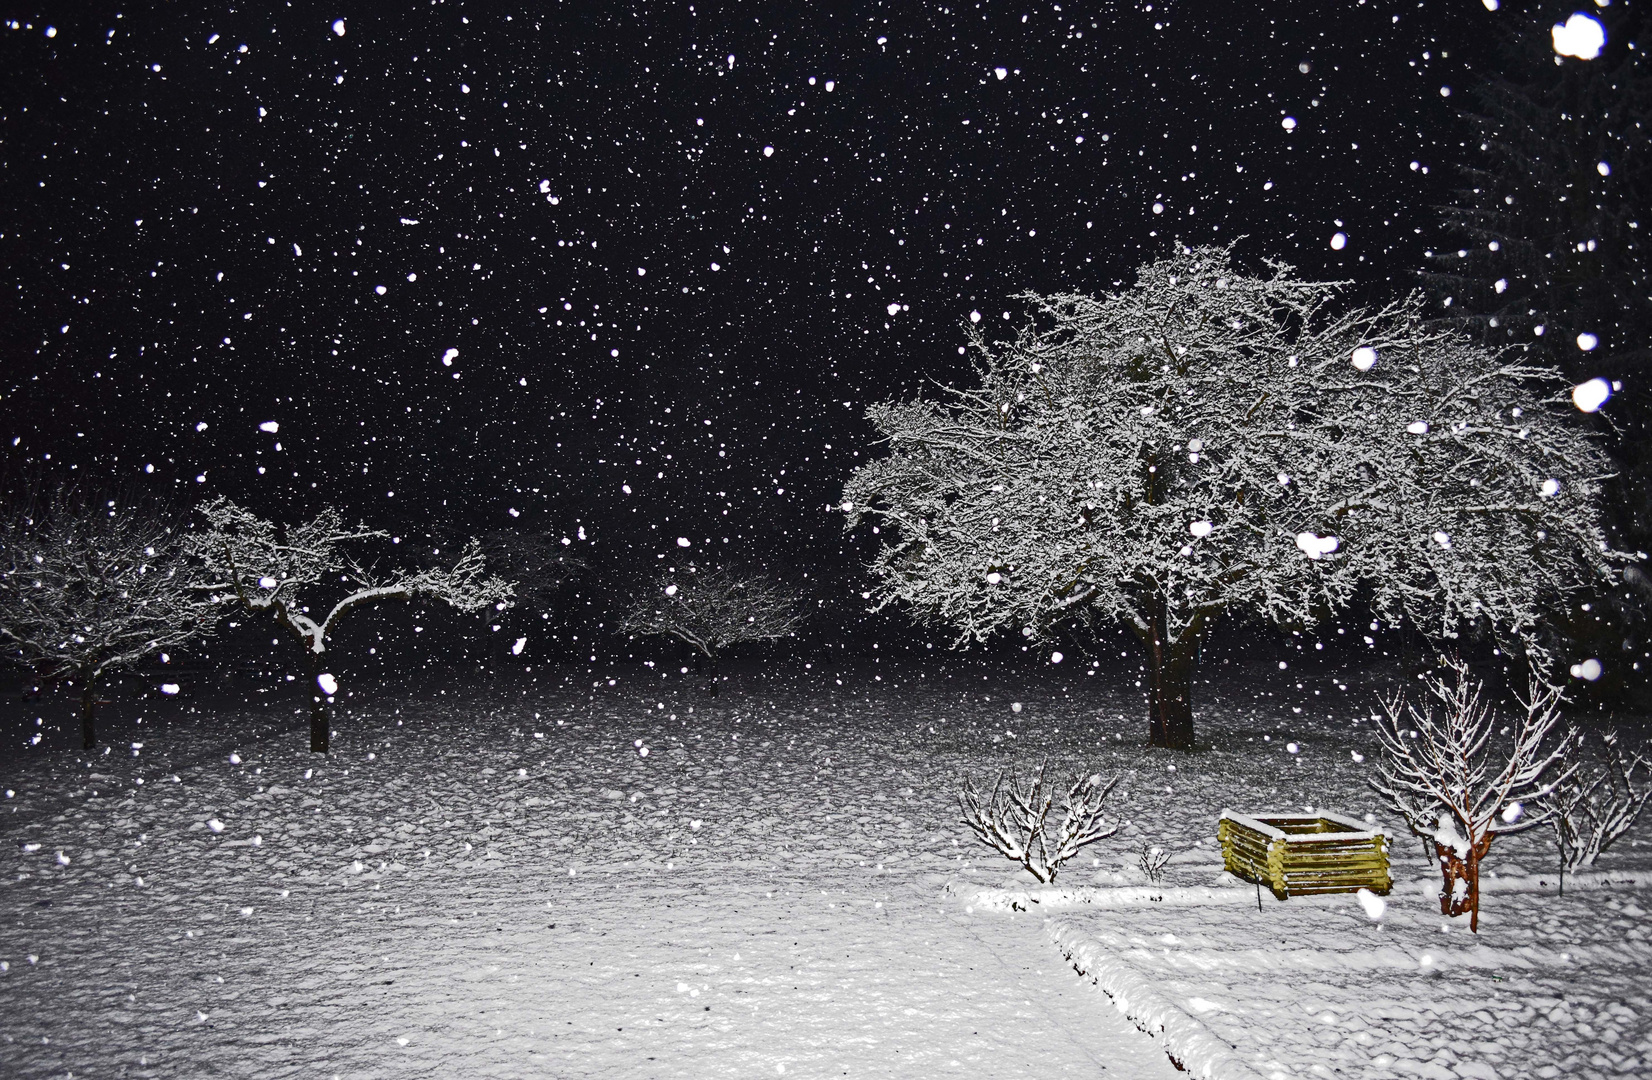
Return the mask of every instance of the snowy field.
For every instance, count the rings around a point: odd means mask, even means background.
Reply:
[[[1251,669],[1200,689],[1206,753],[1144,750],[1137,692],[1075,673],[1014,682],[963,674],[740,673],[717,701],[680,686],[654,693],[636,668],[599,681],[554,671],[537,683],[356,686],[329,761],[310,756],[290,683],[213,687],[200,675],[176,697],[109,706],[110,753],[90,758],[47,739],[4,764],[7,859],[0,940],[0,1073],[9,1076],[1176,1076],[1165,1050],[1213,1038],[1212,1076],[1384,1076],[1645,1075],[1652,1052],[1644,892],[1569,889],[1567,897],[1491,892],[1477,942],[1420,895],[1397,890],[1379,926],[1347,896],[1309,900],[1174,904],[1191,889],[1231,896],[1214,851],[1219,810],[1329,807],[1390,822],[1364,785],[1377,755],[1367,717],[1377,677],[1327,668],[1310,676]],[[1128,824],[1059,882],[1139,895],[1134,848],[1145,840],[1174,850],[1166,901],[1010,911],[976,903],[980,890],[1013,882],[1009,864],[967,839],[951,799],[959,777],[1049,758],[1058,766],[1127,773],[1113,804]],[[1508,875],[1546,871],[1551,841],[1541,836],[1494,849],[1489,869]],[[1647,870],[1652,849],[1644,826],[1603,859],[1605,870]],[[7,733],[69,709],[68,701],[5,702]],[[1421,849],[1408,839],[1395,843],[1401,881],[1422,876]]]

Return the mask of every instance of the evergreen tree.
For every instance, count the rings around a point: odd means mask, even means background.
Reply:
[[[1652,275],[1648,246],[1652,225],[1652,88],[1643,38],[1645,18],[1637,7],[1619,3],[1587,12],[1606,27],[1606,44],[1598,57],[1587,60],[1556,55],[1549,27],[1566,18],[1571,6],[1540,5],[1525,14],[1508,11],[1496,75],[1470,90],[1465,118],[1479,153],[1462,169],[1464,185],[1440,214],[1454,246],[1431,253],[1436,268],[1424,275],[1440,318],[1475,335],[1492,348],[1515,346],[1531,361],[1556,367],[1575,383],[1596,377],[1612,380],[1623,392],[1600,423],[1624,475],[1607,492],[1616,539],[1626,547],[1646,547],[1652,534],[1647,437],[1652,434],[1652,400],[1643,384],[1652,363]]]

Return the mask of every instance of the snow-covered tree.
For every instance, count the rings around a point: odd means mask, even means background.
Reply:
[[[512,628],[515,654],[520,655],[530,642],[552,637],[564,626],[570,600],[590,568],[572,537],[564,533],[509,530],[497,530],[481,537],[482,553],[491,569],[513,583],[515,591],[511,610],[501,621]],[[584,530],[579,528],[575,532],[583,540]]]
[[[29,666],[39,679],[79,681],[82,745],[89,750],[96,742],[96,710],[101,680],[109,672],[135,664],[163,650],[178,649],[203,632],[212,612],[189,587],[180,537],[160,513],[118,500],[96,500],[63,488],[48,498],[34,498],[0,522],[0,640],[8,656]]]
[[[1099,774],[1077,776],[1068,786],[1061,807],[1059,825],[1049,820],[1058,790],[1045,777],[1047,763],[1038,767],[1024,786],[1001,772],[989,794],[976,790],[966,775],[959,796],[962,822],[983,843],[1026,869],[1039,883],[1053,883],[1061,867],[1085,847],[1115,834],[1119,825],[1103,816],[1103,803],[1121,778],[1103,782]]]
[[[1414,832],[1433,841],[1443,878],[1440,900],[1443,915],[1470,914],[1470,928],[1477,933],[1480,867],[1496,837],[1526,831],[1550,821],[1555,811],[1554,791],[1573,776],[1565,745],[1576,737],[1550,738],[1560,717],[1561,690],[1532,677],[1521,715],[1509,720],[1482,698],[1483,686],[1460,657],[1444,661],[1451,677],[1431,676],[1424,679],[1427,697],[1420,706],[1399,693],[1385,699],[1378,727],[1383,753],[1378,778],[1370,783],[1406,821]]]
[[[386,600],[434,599],[467,613],[508,607],[514,587],[498,576],[489,576],[479,542],[471,539],[449,567],[380,570],[348,553],[346,545],[389,538],[387,533],[360,525],[348,528],[338,511],[326,508],[309,521],[283,527],[259,518],[225,498],[217,498],[198,508],[207,525],[188,538],[188,551],[199,564],[197,588],[221,606],[239,606],[252,613],[266,612],[298,639],[304,649],[310,680],[310,750],[326,753],[331,738],[327,704],[336,690],[336,679],[323,665],[329,638],[344,615],[359,608]]]
[[[1599,764],[1591,768],[1574,758],[1577,769],[1558,786],[1553,801],[1553,823],[1564,869],[1569,870],[1592,866],[1602,851],[1634,826],[1652,793],[1648,775],[1652,765],[1641,752],[1625,752],[1618,732],[1609,730],[1601,738],[1603,750]],[[1581,737],[1570,744],[1580,756],[1583,741]]]
[[[1337,285],[1300,281],[1281,263],[1257,277],[1234,266],[1231,248],[1185,248],[1140,270],[1135,285],[1101,297],[1027,295],[1036,316],[1000,345],[968,326],[980,382],[923,400],[883,403],[868,410],[890,452],[853,473],[843,494],[849,529],[870,517],[882,541],[871,567],[879,607],[901,600],[923,618],[955,626],[960,645],[1006,629],[1037,643],[1072,622],[1123,622],[1145,642],[1150,673],[1150,742],[1185,749],[1194,745],[1191,681],[1201,635],[1225,612],[1306,628],[1360,597],[1439,636],[1482,625],[1515,639],[1532,635],[1543,605],[1612,574],[1595,506],[1606,460],[1573,421],[1553,373],[1490,353],[1458,332],[1426,327],[1418,296],[1377,308],[1335,312]]]
[[[669,572],[659,577],[651,588],[635,597],[619,624],[620,631],[635,636],[669,636],[684,642],[709,664],[712,696],[717,694],[720,656],[729,648],[740,644],[774,640],[793,635],[804,620],[798,593],[761,575],[736,573],[722,568],[690,569],[680,573]]]

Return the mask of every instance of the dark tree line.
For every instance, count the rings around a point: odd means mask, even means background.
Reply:
[[[1652,362],[1652,94],[1643,12],[1630,4],[1616,4],[1587,11],[1606,27],[1606,46],[1593,61],[1555,55],[1550,41],[1549,24],[1565,19],[1571,7],[1542,6],[1504,21],[1497,74],[1469,91],[1463,116],[1471,135],[1462,186],[1440,215],[1453,244],[1433,254],[1435,267],[1424,275],[1441,318],[1497,347],[1517,346],[1532,361],[1557,368],[1575,382],[1598,377],[1618,382],[1620,395],[1599,421],[1622,475],[1608,492],[1610,523],[1622,546],[1646,548],[1652,536],[1652,400],[1643,384]]]
[[[1586,9],[1605,28],[1606,46],[1594,60],[1556,56],[1548,28],[1567,18],[1572,6],[1539,5],[1525,12],[1508,11],[1492,75],[1464,95],[1468,157],[1462,164],[1462,185],[1440,216],[1450,238],[1424,277],[1438,318],[1498,349],[1511,347],[1567,376],[1574,384],[1599,377],[1612,383],[1615,397],[1592,419],[1616,472],[1604,485],[1603,520],[1613,544],[1626,551],[1652,551],[1652,397],[1645,379],[1652,366],[1652,279],[1648,248],[1652,217],[1652,82],[1648,78],[1644,13],[1629,3]],[[1599,589],[1592,603],[1555,611],[1547,629],[1557,648],[1585,655],[1644,659],[1645,630],[1652,607],[1652,578],[1631,564],[1618,587]],[[1616,696],[1630,689],[1628,663],[1610,664],[1594,695]]]

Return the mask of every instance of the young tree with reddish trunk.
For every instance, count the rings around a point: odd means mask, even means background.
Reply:
[[[78,681],[81,693],[80,714],[83,749],[90,749],[96,744],[96,713],[102,680],[111,671],[131,666],[163,650],[178,649],[203,632],[213,613],[190,589],[179,536],[158,511],[116,500],[90,498],[63,488],[48,498],[33,497],[0,524],[0,640],[7,654],[30,667],[44,681]]]
[[[331,744],[327,705],[336,690],[336,679],[323,668],[327,644],[341,617],[353,610],[387,600],[435,599],[467,613],[508,607],[514,586],[496,576],[488,576],[479,541],[471,540],[450,567],[383,571],[361,563],[344,549],[345,544],[386,539],[389,534],[363,526],[347,527],[337,510],[325,509],[308,522],[283,527],[262,519],[221,497],[199,507],[207,527],[189,538],[189,550],[200,566],[197,588],[218,606],[240,606],[250,612],[266,612],[298,639],[305,651],[311,707],[310,747],[313,752],[327,752]]]
[[[1570,779],[1576,767],[1567,763],[1567,743],[1576,737],[1550,738],[1559,719],[1560,690],[1532,677],[1521,716],[1509,722],[1481,697],[1484,685],[1469,673],[1467,662],[1455,658],[1445,661],[1450,679],[1435,676],[1425,679],[1427,699],[1420,708],[1399,693],[1384,700],[1378,727],[1384,756],[1373,786],[1418,834],[1433,841],[1444,880],[1439,900],[1443,915],[1470,915],[1470,928],[1477,933],[1480,902],[1479,871],[1496,837],[1530,830],[1550,821],[1555,810],[1555,791]]]
[[[870,518],[881,545],[871,566],[877,607],[902,601],[920,618],[955,627],[960,645],[1008,630],[1036,644],[1075,624],[1122,623],[1139,635],[1148,657],[1151,744],[1186,749],[1194,746],[1193,679],[1201,638],[1227,612],[1289,627],[1310,628],[1364,594],[1382,614],[1449,638],[1474,625],[1520,640],[1533,632],[1542,606],[1613,574],[1595,507],[1607,460],[1570,417],[1554,373],[1504,360],[1456,332],[1430,329],[1418,297],[1379,308],[1335,312],[1338,284],[1299,281],[1280,263],[1262,277],[1241,271],[1227,248],[1185,248],[1140,270],[1135,285],[1099,298],[1075,294],[1024,297],[1035,314],[1011,339],[997,343],[966,323],[980,379],[926,399],[878,404],[868,411],[890,452],[850,476],[841,503],[851,529]]]

